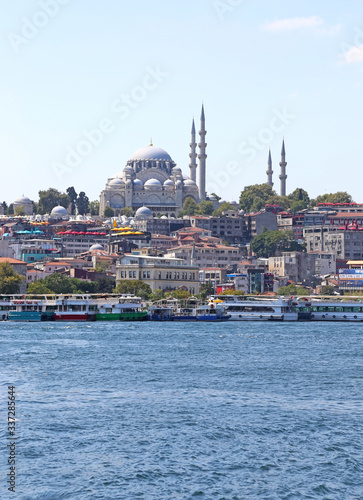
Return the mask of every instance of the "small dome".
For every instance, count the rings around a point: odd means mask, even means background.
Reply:
[[[148,207],[142,206],[144,207],[141,207],[136,211],[135,216],[137,218],[141,218],[152,217],[152,213],[150,209]]]
[[[134,181],[133,179],[134,188],[137,189],[142,189],[143,187],[143,182],[139,179],[135,179]]]
[[[66,216],[68,215],[67,211],[64,207],[59,205],[53,208],[50,215],[53,216],[60,216],[58,217]]]
[[[130,166],[126,166],[123,170],[123,172],[128,173],[133,173],[133,168]]]
[[[29,198],[25,196],[22,196],[18,198],[13,202],[17,204],[26,203],[32,203],[32,202]]]
[[[175,166],[172,170],[173,173],[181,173],[181,168],[177,166]]]
[[[162,185],[161,185],[160,181],[154,178],[150,178],[152,179],[147,180],[144,185],[146,189],[161,189]]]
[[[90,251],[97,250],[104,250],[104,247],[100,244],[93,244],[89,249]]]
[[[129,161],[156,160],[154,161],[160,160],[173,162],[170,156],[164,149],[156,146],[150,145],[149,146],[143,147],[137,150],[131,157]]]
[[[162,219],[167,219],[169,218],[165,215],[163,215],[159,218]]]
[[[120,178],[116,177],[118,178],[113,178],[109,183],[110,186],[117,186],[115,187],[120,186],[124,186],[124,181]]]
[[[163,185],[165,186],[169,186],[173,187],[174,185],[173,181],[171,179],[167,179],[164,183]]]
[[[196,184],[193,180],[189,179],[185,179],[187,180],[184,180],[184,185],[187,186],[196,186]]]
[[[216,196],[212,195],[210,195],[209,198],[210,201],[216,201],[217,200]]]
[[[238,205],[237,201],[233,200],[230,200],[229,203],[233,205]]]

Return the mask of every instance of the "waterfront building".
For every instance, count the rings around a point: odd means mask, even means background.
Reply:
[[[363,232],[358,229],[340,228],[332,226],[322,226],[318,227],[310,227],[304,228],[304,237],[306,244],[307,252],[320,251],[325,251],[333,253],[336,255],[337,261],[340,259],[363,259]]]
[[[148,284],[153,291],[160,289],[165,290],[185,289],[192,293],[199,293],[199,267],[195,265],[189,265],[183,259],[167,257],[133,254],[126,254],[120,258],[119,262],[116,266],[116,286],[126,280],[140,280]]]

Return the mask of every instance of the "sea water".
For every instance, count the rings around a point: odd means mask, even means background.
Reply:
[[[363,327],[359,324],[244,322],[206,324],[150,323],[5,323],[0,323],[1,424],[0,428],[1,458],[0,499],[229,499],[363,499],[363,460],[362,361]],[[16,494],[7,490],[8,469],[7,386],[16,386]]]

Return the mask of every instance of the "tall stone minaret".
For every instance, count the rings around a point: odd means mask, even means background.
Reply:
[[[190,154],[189,153],[190,161],[189,167],[190,169],[190,176],[192,181],[196,182],[196,177],[197,161],[196,163],[197,156],[196,149],[197,145],[196,140],[196,136],[194,119],[193,117],[191,133]]]
[[[273,176],[272,163],[271,154],[271,150],[269,150],[268,161],[268,168],[266,172],[267,176],[267,184],[272,187],[273,187],[272,174]]]
[[[286,196],[286,178],[287,180],[286,169],[287,163],[285,160],[285,148],[284,139],[282,143],[281,158],[281,162],[279,163],[280,167],[280,177],[279,175],[280,183],[280,195],[282,196]]]
[[[206,200],[205,180],[206,182],[206,159],[207,157],[206,152],[206,148],[207,144],[205,141],[206,132],[205,127],[205,122],[204,107],[202,104],[201,116],[200,129],[199,133],[200,137],[200,143],[198,144],[199,150],[198,158],[199,160],[199,196],[201,200]]]

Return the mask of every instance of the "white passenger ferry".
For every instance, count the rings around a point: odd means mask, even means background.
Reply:
[[[219,295],[211,297],[214,302],[219,303],[223,302],[225,310],[230,316],[230,321],[298,321],[298,313],[293,303],[292,298],[288,297],[273,297],[253,296]]]
[[[311,321],[329,321],[352,322],[363,322],[363,300],[356,300],[352,297],[343,296],[339,298],[335,297],[334,298],[324,297],[313,297],[311,303]]]

